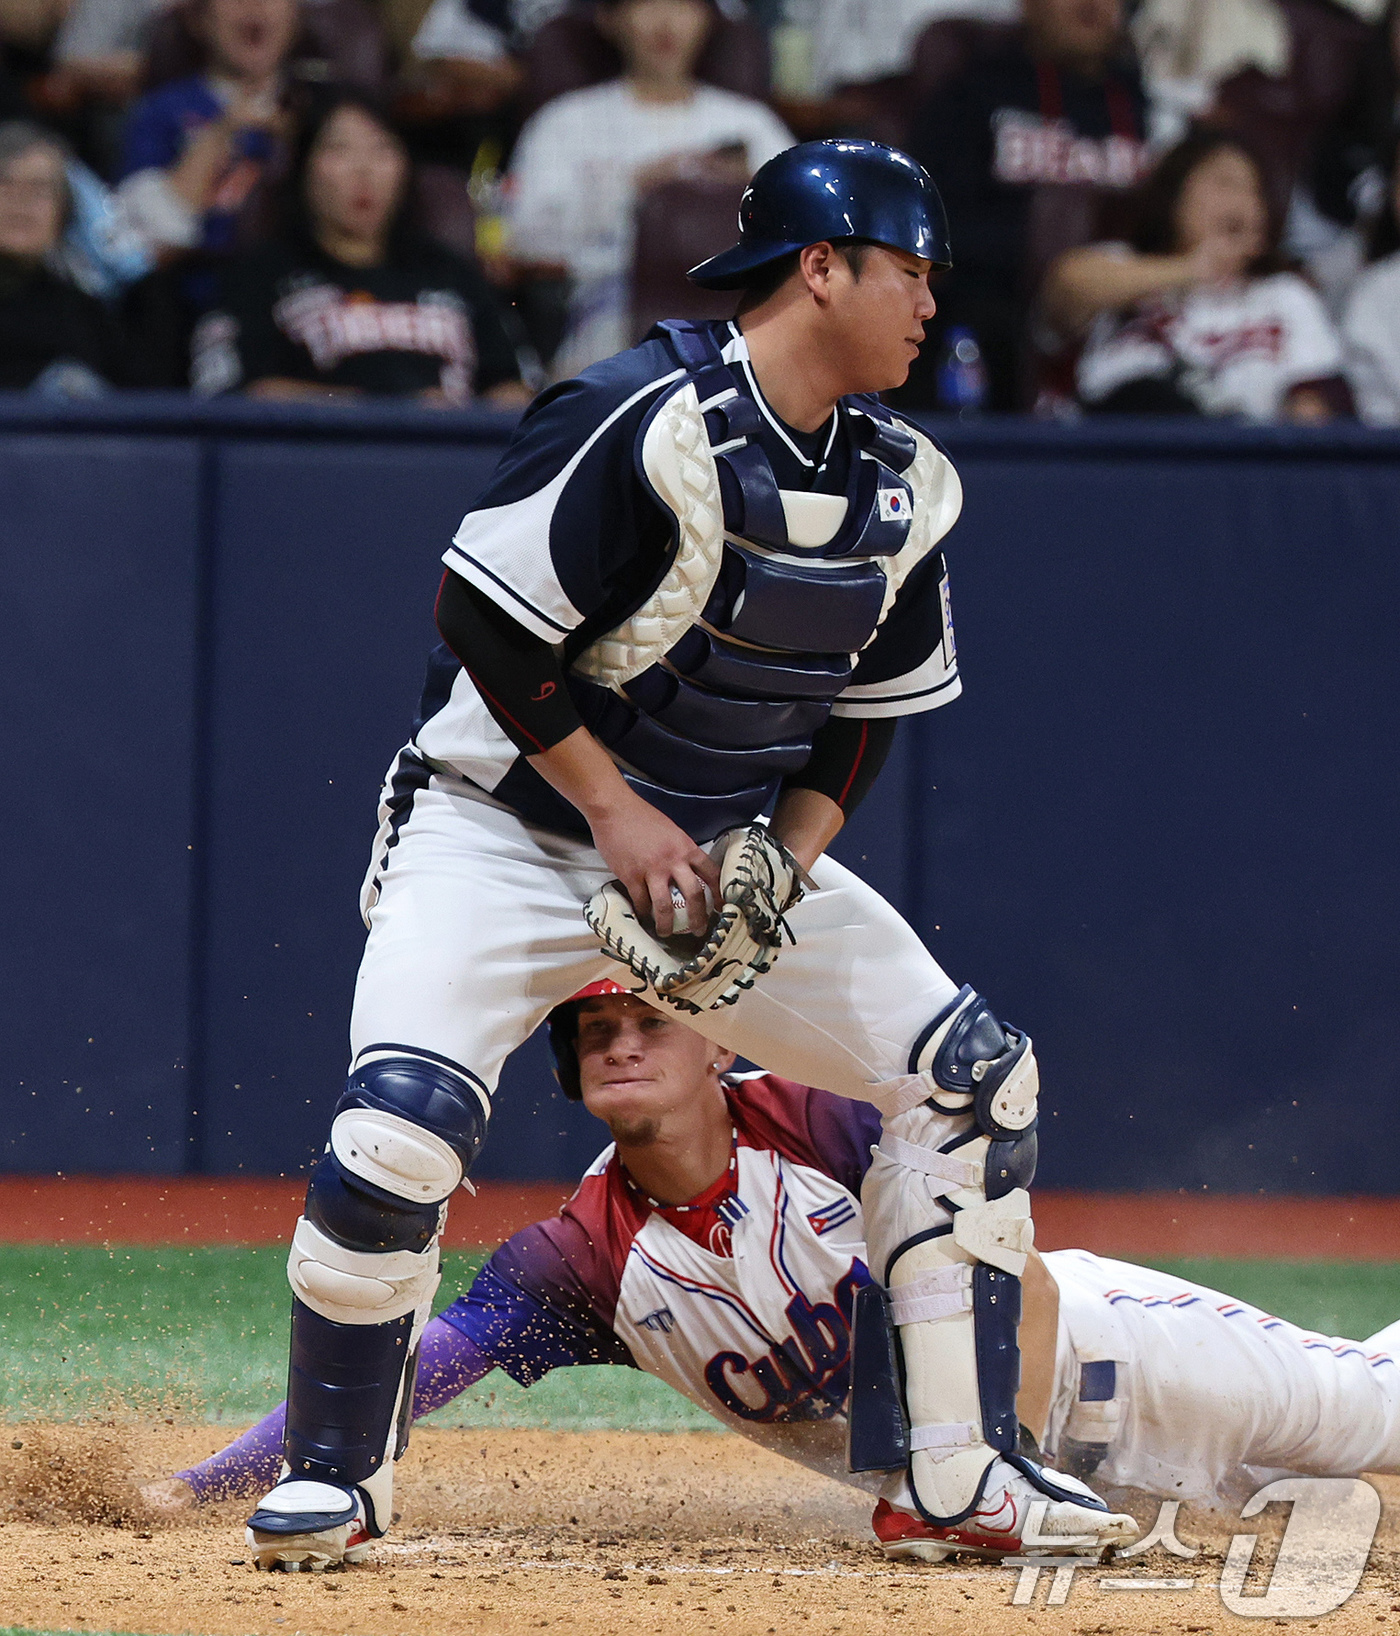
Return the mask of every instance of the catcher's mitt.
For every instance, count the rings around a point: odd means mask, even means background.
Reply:
[[[611,957],[626,965],[672,1007],[692,1014],[732,1004],[776,961],[784,930],[792,937],[783,917],[803,897],[803,871],[787,849],[763,825],[753,824],[721,835],[711,852],[719,860],[720,902],[703,937],[680,934],[663,939],[642,923],[620,881],[609,882],[595,894],[584,908],[584,917]]]

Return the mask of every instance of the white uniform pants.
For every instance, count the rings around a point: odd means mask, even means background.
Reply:
[[[559,1003],[593,980],[622,974],[581,918],[584,903],[612,875],[593,846],[533,827],[460,782],[433,776],[390,846],[382,829],[365,887],[370,934],[358,977],[351,1027],[352,1055],[390,1044],[442,1055],[494,1090],[503,1061]],[[835,861],[823,857],[811,873],[818,884],[789,916],[796,945],[784,945],[774,969],[736,1004],[693,1017],[672,1013],[713,1040],[781,1075],[856,1099],[880,1100],[874,1087],[907,1074],[910,1049],[925,1027],[958,992],[910,927],[876,892]]]
[[[1133,1487],[1197,1503],[1234,1505],[1277,1475],[1341,1476],[1400,1471],[1400,1367],[1385,1350],[1344,1339],[1315,1335],[1210,1289],[1166,1273],[1066,1249],[1044,1258],[1061,1291],[1056,1389],[1045,1446],[1052,1455],[1065,1434],[1083,1439],[1084,1423],[1103,1413],[1101,1406],[1078,1403],[1080,1371],[1086,1361],[1117,1359],[1117,1426],[1095,1480],[1099,1485]]]

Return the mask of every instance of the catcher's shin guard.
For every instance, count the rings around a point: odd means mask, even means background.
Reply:
[[[249,1521],[249,1539],[261,1566],[335,1560],[339,1536],[371,1538],[382,1534],[392,1520],[392,1464],[406,1449],[418,1345],[439,1280],[439,1237],[448,1199],[481,1146],[486,1124],[486,1098],[469,1081],[441,1064],[400,1054],[363,1058],[337,1110],[329,1146],[311,1178],[305,1215],[296,1228],[287,1271],[294,1295],[284,1477]]]
[[[923,1101],[905,1112],[889,1113],[863,1189],[870,1266],[886,1287],[883,1302],[869,1297],[858,1315],[851,1454],[866,1470],[905,1466],[912,1499],[929,1523],[954,1524],[974,1512],[997,1455],[1016,1460],[1020,1278],[1033,1238],[1027,1187],[1034,1173],[1037,1072],[1028,1037],[999,1023],[982,999],[966,987],[917,1043],[909,1065],[925,1091]],[[903,1423],[869,1373],[888,1351],[900,1371]],[[886,1323],[898,1341],[881,1344],[877,1330]]]

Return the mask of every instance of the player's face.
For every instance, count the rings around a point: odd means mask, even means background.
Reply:
[[[932,263],[913,254],[881,246],[868,246],[857,273],[839,254],[830,262],[827,346],[847,393],[880,392],[903,385],[924,336],[924,326],[937,310],[928,282]]]
[[[330,117],[317,140],[306,170],[307,205],[318,228],[356,239],[377,241],[385,235],[407,179],[407,158],[396,138],[361,109],[347,104]]]
[[[692,1030],[631,996],[600,996],[581,1002],[579,1009],[577,1051],[583,1100],[588,1110],[608,1124],[620,1141],[654,1140],[655,1130],[668,1113],[679,1107],[691,1108],[734,1058]]]

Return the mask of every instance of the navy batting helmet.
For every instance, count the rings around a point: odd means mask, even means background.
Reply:
[[[854,239],[877,243],[930,260],[939,271],[952,266],[945,214],[938,191],[926,171],[906,153],[877,141],[835,138],[800,144],[784,151],[758,170],[742,197],[739,213],[740,243],[690,270],[688,278],[702,287],[715,290],[744,288],[758,269],[816,242]]]

